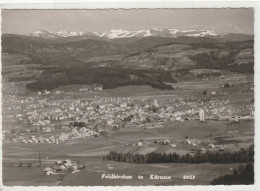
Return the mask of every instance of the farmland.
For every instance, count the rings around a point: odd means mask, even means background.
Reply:
[[[248,148],[254,144],[254,108],[253,41],[225,42],[204,38],[182,37],[169,40],[165,38],[145,38],[133,41],[129,44],[122,42],[87,39],[80,41],[50,41],[36,38],[7,35],[3,37],[3,64],[2,68],[3,84],[2,92],[3,96],[2,113],[3,135],[3,184],[9,186],[59,186],[160,185],[209,185],[213,179],[226,174],[232,174],[233,170],[247,163],[227,163],[223,164],[209,163],[169,163],[161,162],[151,163],[121,162],[117,160],[106,160],[106,156],[112,151],[119,153],[144,156],[150,153],[159,153],[165,155],[173,154],[193,156],[200,153],[234,153]],[[66,158],[76,164],[84,164],[82,168],[72,171],[63,165]],[[132,176],[131,180],[118,180],[109,176]],[[151,176],[165,176],[166,178],[151,179]],[[143,176],[142,180],[138,179],[138,175]],[[193,179],[185,179],[186,175]]]

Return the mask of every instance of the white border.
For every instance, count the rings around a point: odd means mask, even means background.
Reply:
[[[131,186],[115,187],[108,186],[104,187],[100,186],[94,187],[85,187],[81,186],[77,187],[20,187],[21,186],[11,187],[1,186],[0,189],[5,191],[14,190],[29,190],[53,190],[57,191],[64,190],[86,190],[90,191],[103,190],[138,190],[143,191],[147,190],[151,191],[158,190],[176,191],[197,190],[199,191],[204,190],[219,190],[223,191],[227,190],[232,191],[260,191],[260,174],[259,172],[260,168],[259,164],[260,154],[259,152],[260,140],[259,141],[260,133],[258,128],[259,120],[256,116],[260,116],[260,103],[257,98],[258,98],[260,91],[260,82],[258,83],[260,79],[260,64],[258,64],[260,60],[259,52],[260,48],[260,36],[259,38],[260,30],[260,2],[256,0],[255,1],[231,0],[227,1],[223,0],[213,1],[203,1],[161,0],[160,2],[153,0],[132,1],[130,0],[108,0],[104,1],[98,0],[94,1],[92,0],[40,0],[36,1],[32,0],[23,0],[21,4],[21,0],[0,0],[0,9],[107,9],[111,8],[115,9],[122,8],[120,9],[139,8],[211,8],[234,8],[253,7],[255,14],[254,32],[255,36],[255,152],[255,184],[248,186],[244,185],[220,186],[134,186],[136,187]],[[2,178],[2,167],[0,164],[0,174]],[[0,148],[0,156],[2,156],[2,151]]]
[[[251,1],[236,0],[238,1],[232,0],[226,1],[222,0],[214,1],[203,1],[167,0],[160,0],[162,1],[154,0],[144,0],[140,1],[134,0],[95,0],[97,1],[89,0],[36,0],[38,1],[30,0],[23,0],[22,4],[20,0],[0,0],[0,8],[3,9],[107,9],[112,8],[116,9],[120,8],[124,9],[137,8],[193,8],[226,8],[253,7],[255,8],[260,6],[260,1],[256,0],[255,1],[249,0]]]

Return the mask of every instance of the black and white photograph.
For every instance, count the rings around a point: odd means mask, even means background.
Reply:
[[[255,137],[254,32],[254,16],[255,12],[253,7],[239,8],[184,8],[136,9],[2,9],[1,13],[2,125],[2,186],[46,186],[51,187],[74,186],[138,186],[255,185],[255,151],[254,146]]]

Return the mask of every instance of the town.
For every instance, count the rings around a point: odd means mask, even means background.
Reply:
[[[10,186],[166,186],[178,185],[254,184],[255,103],[254,60],[254,12],[253,8],[237,9],[221,9],[171,9],[95,10],[2,10],[2,31],[2,147],[3,185]],[[22,17],[23,22],[17,22]],[[98,14],[106,12],[103,16]],[[43,12],[45,16],[39,17]]]
[[[184,99],[172,100],[172,105],[163,105],[159,104],[156,97],[152,103],[148,103],[142,100],[134,100],[128,97],[102,97],[96,96],[91,100],[78,100],[70,101],[69,96],[62,101],[51,101],[45,96],[49,96],[50,92],[46,91],[43,95],[39,92],[36,97],[28,97],[24,99],[18,99],[14,96],[9,95],[6,105],[7,112],[19,111],[20,114],[4,116],[9,120],[14,120],[21,123],[25,123],[30,127],[24,128],[13,128],[9,130],[4,130],[3,135],[4,141],[11,142],[34,143],[57,143],[76,139],[80,139],[93,136],[96,137],[103,135],[110,131],[120,130],[122,128],[132,126],[147,128],[152,128],[161,127],[164,122],[171,121],[178,121],[183,122],[193,120],[198,120],[202,121],[209,120],[224,120],[233,121],[253,119],[254,115],[253,108],[248,108],[242,106],[240,109],[236,109],[229,104],[229,100],[220,101],[198,102],[183,100]],[[54,97],[62,92],[56,91],[52,96]],[[23,104],[18,106],[16,104]]]

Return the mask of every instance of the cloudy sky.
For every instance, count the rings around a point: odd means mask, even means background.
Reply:
[[[2,10],[2,33],[23,34],[28,34],[38,30],[59,31],[63,30],[68,31],[89,31],[104,32],[109,31],[112,29],[118,29],[135,30],[157,28],[197,29],[212,30],[216,32],[227,32],[253,34],[254,30],[254,9],[240,9],[155,9],[151,10],[145,9],[140,9],[124,10],[120,9],[116,10],[49,10]]]

